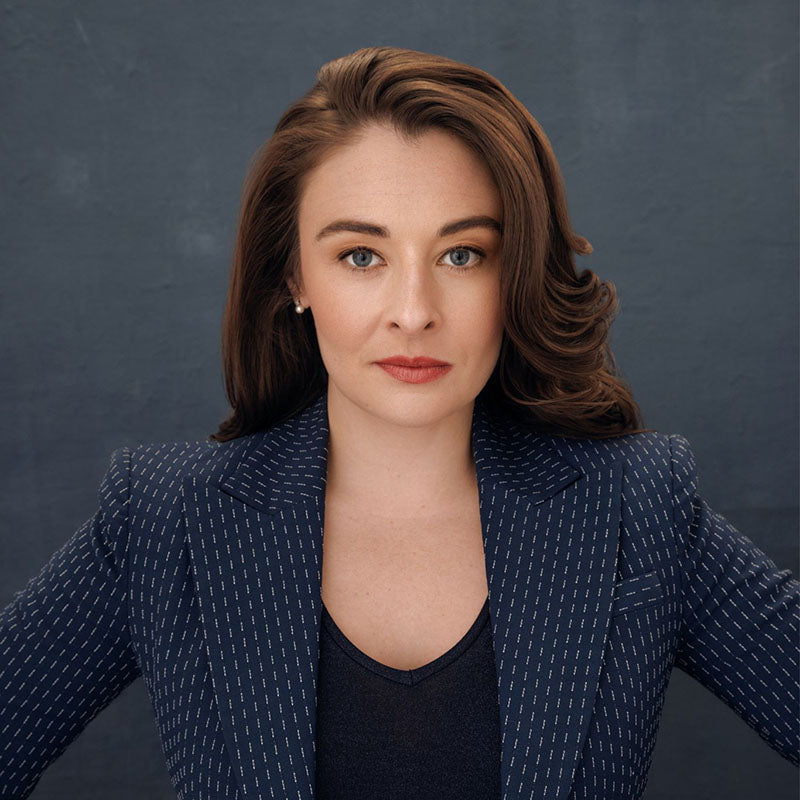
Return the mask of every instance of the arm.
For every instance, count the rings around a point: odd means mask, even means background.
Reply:
[[[0,798],[25,798],[31,793],[44,770],[66,749],[88,723],[140,674],[130,642],[126,599],[127,581],[124,563],[127,550],[130,450],[123,446],[111,454],[109,467],[99,487],[99,508],[69,539],[0,613]]]
[[[681,599],[682,621],[675,664],[713,692],[746,721],[771,747],[797,766],[800,757],[800,673],[797,666],[800,653],[800,584],[788,569],[780,570],[770,558],[722,516],[713,511],[698,493],[694,457],[687,439],[680,435],[670,435],[675,527],[680,547],[682,588]]]

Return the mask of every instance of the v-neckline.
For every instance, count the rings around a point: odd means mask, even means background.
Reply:
[[[349,656],[363,667],[383,677],[404,685],[414,685],[452,663],[469,647],[482,631],[489,617],[489,599],[488,594],[481,610],[469,629],[459,641],[435,659],[419,667],[411,669],[399,669],[383,664],[365,653],[353,644],[339,628],[323,602],[322,607],[322,618],[325,628],[339,647]]]

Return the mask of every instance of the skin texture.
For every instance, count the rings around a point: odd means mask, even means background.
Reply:
[[[322,358],[329,375],[328,402],[330,433],[328,460],[328,495],[353,498],[376,519],[411,522],[451,513],[466,496],[474,497],[475,473],[470,437],[474,401],[496,365],[502,338],[500,295],[500,233],[479,226],[439,238],[438,231],[443,224],[475,215],[486,215],[502,223],[502,204],[487,166],[457,138],[443,131],[428,131],[413,142],[402,137],[389,125],[369,124],[356,142],[332,151],[307,177],[299,204],[300,284],[289,286],[295,299],[313,314]],[[396,354],[433,357],[454,365],[447,374],[430,383],[412,384],[399,381],[373,362]],[[389,237],[344,231],[317,239],[320,229],[339,219],[358,219],[386,227]],[[368,249],[341,258],[343,253],[354,248]],[[486,255],[471,252],[463,247],[476,247]]]

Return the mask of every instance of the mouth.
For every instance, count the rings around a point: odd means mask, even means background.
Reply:
[[[423,367],[429,367],[452,366],[447,362],[423,356],[412,357],[400,356],[395,356],[375,362],[382,365],[386,364],[390,365],[416,368]]]
[[[405,383],[410,383],[414,384],[425,383],[436,380],[449,372],[452,368],[451,364],[440,362],[436,362],[432,364],[417,366],[410,366],[406,364],[400,364],[387,361],[375,362],[386,372],[394,378]]]

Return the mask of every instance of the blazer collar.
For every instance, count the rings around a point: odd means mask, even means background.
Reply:
[[[181,484],[183,522],[214,694],[227,749],[243,798],[280,797],[314,800],[315,700],[321,608],[321,567],[328,438],[327,396],[326,392],[300,414],[253,437],[253,443],[228,476],[186,475]],[[472,441],[478,481],[501,724],[501,778],[503,799],[534,796],[547,800],[566,800],[579,762],[597,692],[611,616],[621,510],[623,462],[615,459],[583,471],[561,457],[551,440],[513,422],[493,415],[476,399],[472,425]]]

